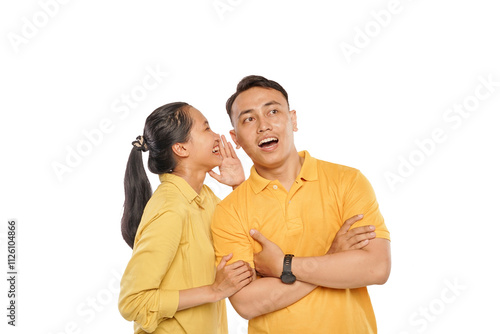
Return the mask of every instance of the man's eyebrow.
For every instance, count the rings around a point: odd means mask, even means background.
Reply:
[[[253,112],[253,109],[249,109],[244,111],[243,111],[239,113],[238,118],[238,119],[245,114],[247,114]]]
[[[274,105],[282,105],[278,102],[273,100],[264,104],[263,107]],[[250,113],[254,111],[254,109],[247,109],[249,110],[245,110],[239,113],[238,118],[239,119],[242,115]]]
[[[263,106],[267,106],[274,105],[276,104],[281,106],[282,105],[278,102],[273,100],[271,101],[270,101],[263,105]]]

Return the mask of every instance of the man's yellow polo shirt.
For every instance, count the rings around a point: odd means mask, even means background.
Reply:
[[[179,300],[179,291],[186,289],[213,284],[216,272],[215,257],[210,229],[210,223],[215,207],[219,201],[210,188],[204,185],[199,195],[183,178],[170,174],[162,174],[160,177],[161,183],[147,204],[135,238],[132,256],[122,278],[119,300],[119,311],[128,320],[134,320],[134,333],[165,333],[220,334],[227,333],[227,323],[225,301],[205,304],[177,312]]]
[[[266,237],[278,245],[283,251],[300,257],[324,255],[328,251],[335,236],[345,220],[358,214],[363,214],[364,218],[353,226],[372,225],[376,226],[376,235],[380,238],[390,238],[372,188],[367,179],[356,169],[315,159],[304,150],[298,154],[305,158],[300,172],[289,192],[276,180],[272,181],[262,178],[252,166],[250,178],[243,183],[217,206],[212,223],[215,250],[218,262],[224,254],[234,253],[231,262],[242,260],[253,264],[253,254],[261,251],[261,245],[249,236],[250,229],[257,229]],[[335,289],[318,287],[305,297],[288,307],[253,319],[249,321],[249,333],[315,333],[345,333],[361,334],[376,333],[376,322],[370,299],[366,287],[354,289]]]

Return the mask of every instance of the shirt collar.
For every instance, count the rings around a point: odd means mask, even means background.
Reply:
[[[190,204],[194,201],[201,206],[204,200],[205,196],[196,192],[183,178],[170,173],[166,173],[159,176],[161,182],[163,183],[167,182],[172,184],[176,186],[186,199],[187,199]]]
[[[300,157],[305,158],[298,176],[297,176],[296,180],[313,181],[318,180],[318,175],[316,159],[310,156],[310,154],[306,151],[302,151],[298,153]],[[272,180],[269,180],[264,178],[258,174],[254,166],[251,166],[250,176],[248,180],[254,192],[258,193],[265,189]]]

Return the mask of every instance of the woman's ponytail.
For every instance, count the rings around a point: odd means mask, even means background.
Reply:
[[[121,230],[123,238],[130,247],[133,248],[135,236],[145,207],[152,194],[152,189],[143,164],[142,153],[143,150],[134,145],[130,153],[125,173],[124,182],[125,197],[124,210],[121,222]]]

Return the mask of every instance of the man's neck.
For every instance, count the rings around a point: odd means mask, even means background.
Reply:
[[[271,180],[278,180],[283,186],[289,192],[294,182],[299,174],[303,164],[304,158],[299,156],[297,152],[296,154],[291,154],[289,158],[283,162],[280,166],[269,168],[261,166],[254,165],[256,170],[259,175],[266,179]]]

